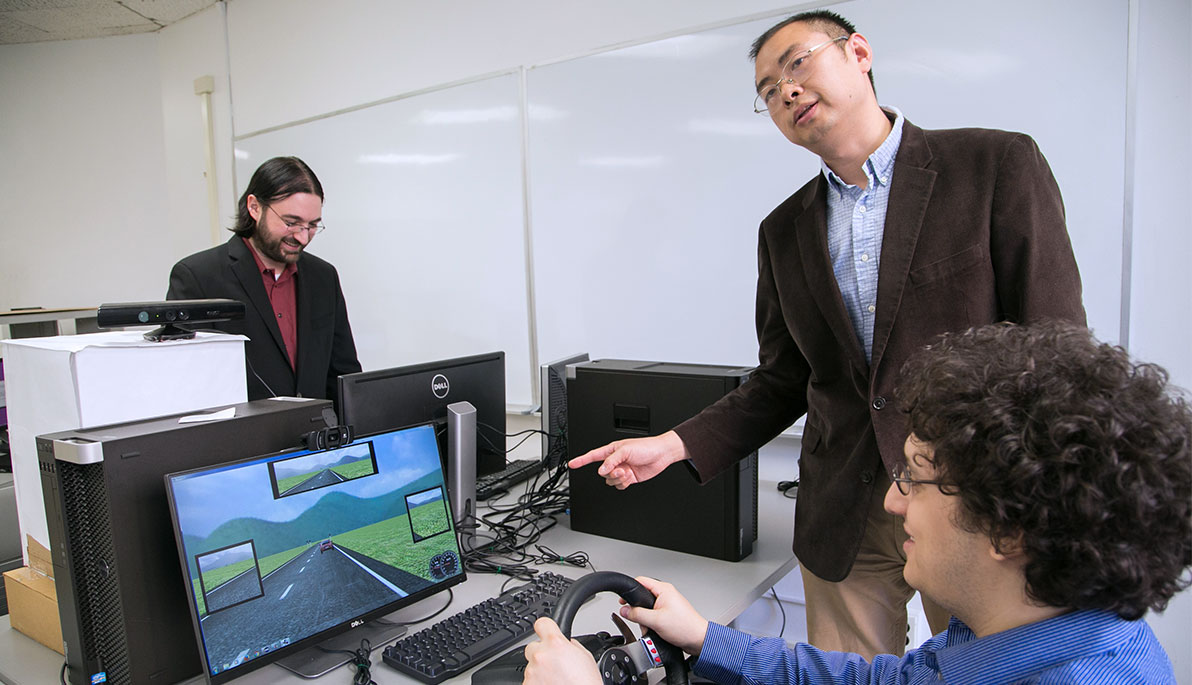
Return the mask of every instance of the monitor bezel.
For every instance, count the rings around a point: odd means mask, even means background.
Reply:
[[[497,350],[480,354],[421,362],[405,365],[340,375],[336,385],[336,405],[340,423],[353,426],[357,417],[349,416],[357,410],[348,407],[354,404],[349,397],[355,389],[380,381],[395,379],[405,379],[432,372],[445,372],[481,364],[497,363],[500,368],[500,391],[499,406],[492,407],[497,416],[489,416],[486,406],[477,398],[464,395],[448,395],[430,403],[444,412],[442,416],[423,416],[405,424],[396,419],[384,429],[391,430],[426,422],[433,423],[440,440],[440,448],[445,449],[446,406],[454,402],[469,401],[478,411],[477,441],[477,476],[500,471],[509,460],[506,439],[508,405],[506,375],[506,356],[504,351]]]
[[[380,618],[451,588],[467,580],[466,568],[463,562],[463,552],[459,540],[459,533],[449,514],[447,518],[455,539],[459,557],[459,572],[428,587],[361,614],[347,618],[330,627],[302,638],[262,656],[244,662],[238,666],[213,674],[197,611],[187,554],[178,518],[172,483],[173,478],[209,471],[224,470],[255,462],[269,462],[288,456],[341,449],[347,445],[339,445],[332,448],[316,450],[298,447],[196,468],[164,474],[163,478],[175,540],[193,632],[206,681],[215,685],[219,685],[268,665],[276,663],[327,640],[340,636],[370,621]],[[429,427],[434,436],[435,426],[433,421],[357,436],[349,445],[383,435]],[[442,489],[444,505],[451,511],[450,493],[440,451],[440,468],[443,475]],[[375,650],[383,645],[372,645]]]

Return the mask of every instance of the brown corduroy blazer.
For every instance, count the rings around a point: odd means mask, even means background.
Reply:
[[[759,271],[756,302],[759,366],[748,382],[676,429],[689,451],[698,478],[705,481],[764,444],[805,413],[793,547],[801,563],[818,576],[829,581],[844,579],[852,567],[865,527],[866,513],[881,469],[891,469],[901,458],[907,427],[893,400],[898,371],[907,357],[944,333],[1000,321],[1025,322],[1049,317],[1085,324],[1080,278],[1066,228],[1061,194],[1049,167],[1034,141],[1025,134],[983,129],[923,130],[907,122],[896,158],[882,244],[871,365],[867,363],[842,300],[826,246],[827,181],[820,173],[765,217],[759,231]]]

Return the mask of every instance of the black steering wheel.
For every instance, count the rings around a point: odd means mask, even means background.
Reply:
[[[653,630],[648,630],[636,645],[624,645],[606,650],[597,661],[605,684],[645,682],[644,678],[637,677],[650,667],[660,665],[665,668],[667,685],[689,685],[690,681],[688,667],[681,650],[662,639]],[[655,599],[652,593],[633,578],[618,572],[603,571],[593,573],[576,580],[560,598],[553,612],[553,617],[564,635],[570,640],[574,617],[582,604],[593,595],[605,591],[614,592],[631,605],[636,607],[653,608]]]

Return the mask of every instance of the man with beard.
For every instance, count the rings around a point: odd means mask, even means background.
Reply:
[[[264,162],[254,173],[239,203],[234,235],[224,244],[189,256],[172,267],[167,296],[168,300],[222,298],[242,301],[246,307],[245,319],[210,325],[218,330],[247,336],[246,353],[249,400],[280,396],[334,398],[338,375],[361,371],[336,268],[304,250],[322,228],[323,188],[313,171],[298,157],[277,157]]]

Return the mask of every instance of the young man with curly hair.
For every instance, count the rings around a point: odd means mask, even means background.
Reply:
[[[953,613],[948,628],[905,656],[879,655],[870,662],[856,654],[823,651],[802,643],[791,649],[780,638],[757,638],[705,620],[671,585],[647,578],[637,579],[656,595],[655,609],[623,608],[621,613],[696,657],[695,673],[720,683],[1175,683],[1170,661],[1143,618],[1148,609],[1162,611],[1175,593],[1188,586],[1192,554],[1192,410],[1159,366],[1132,363],[1123,349],[1096,342],[1083,327],[1052,322],[1027,325],[990,325],[947,336],[906,363],[896,397],[909,422],[904,461],[893,472],[884,507],[904,522],[905,580]],[[582,648],[566,641],[548,618],[535,625],[540,641],[528,647],[527,683],[600,683],[591,658]]]

